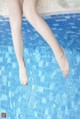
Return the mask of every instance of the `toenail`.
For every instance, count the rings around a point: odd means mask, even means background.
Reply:
[[[25,84],[28,85],[28,83]]]

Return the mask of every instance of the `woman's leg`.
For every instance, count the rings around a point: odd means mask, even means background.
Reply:
[[[28,83],[26,71],[24,60],[23,53],[23,41],[21,28],[22,24],[22,14],[23,14],[21,5],[22,1],[18,0],[9,0],[9,11],[10,15],[9,13],[10,19],[10,23],[12,35],[13,42],[14,48],[18,63],[19,67],[20,78],[20,82],[23,84],[27,84]]]
[[[69,66],[65,53],[64,55],[64,51],[62,47],[61,47],[56,39],[53,34],[51,30],[47,24],[37,12],[36,8],[37,0],[24,0],[23,5],[23,11],[24,15],[30,23],[39,33],[46,41],[50,46],[52,48],[52,52],[53,51],[59,65],[65,77],[68,75],[69,70]]]

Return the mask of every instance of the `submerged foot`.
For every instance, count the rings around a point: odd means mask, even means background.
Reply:
[[[68,61],[66,57],[66,55],[63,48],[61,46],[62,54],[63,54],[59,60],[59,62],[58,62],[63,74],[65,78],[68,76],[69,72],[69,65]]]
[[[27,76],[25,63],[21,63],[23,64],[20,64],[19,69],[20,80],[20,84],[21,83],[24,85],[28,85],[28,77]]]

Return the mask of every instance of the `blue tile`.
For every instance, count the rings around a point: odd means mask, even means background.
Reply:
[[[10,27],[9,18],[7,17],[0,16],[0,68],[0,82],[1,80],[0,87],[0,111],[6,110],[4,111],[6,111],[8,115],[8,119],[54,119],[80,119],[80,98],[79,100],[80,94],[80,62],[80,13],[75,13],[71,14],[61,14],[42,17],[47,22],[58,41],[64,48],[68,58],[71,67],[69,76],[65,81],[60,70],[57,63],[53,53],[49,45],[29,23],[25,18],[26,17],[22,17],[22,28],[24,44],[24,57],[26,65],[28,76],[29,84],[27,87],[20,84],[19,74],[19,70],[17,61],[14,49],[11,35],[11,31]]]

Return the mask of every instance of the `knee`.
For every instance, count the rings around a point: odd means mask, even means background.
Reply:
[[[10,16],[10,25],[13,30],[21,30],[22,25],[22,21],[20,17],[19,19],[18,15],[17,17],[13,16]]]
[[[33,18],[37,15],[37,11],[36,8],[32,7],[33,6],[29,6],[27,7],[23,7],[23,13],[24,15],[28,20],[33,19],[35,19]]]
[[[28,22],[32,25],[34,26],[32,27],[36,27],[38,22],[38,17],[37,10],[33,8],[26,8],[28,9],[24,9],[24,15]]]

